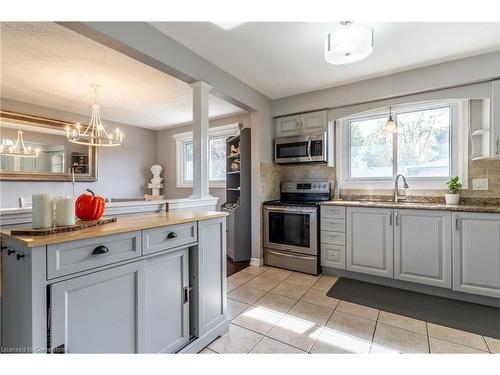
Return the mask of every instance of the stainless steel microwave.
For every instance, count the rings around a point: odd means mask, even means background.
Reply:
[[[287,137],[282,137],[276,138],[274,143],[275,153],[275,163],[281,164],[288,163],[327,162],[327,133],[325,132],[312,134]]]

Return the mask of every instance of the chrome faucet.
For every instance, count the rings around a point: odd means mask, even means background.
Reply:
[[[402,194],[399,193],[399,189],[398,182],[400,177],[404,178],[403,179],[404,185],[404,189],[409,188],[409,186],[407,183],[405,176],[401,174],[398,174],[395,179],[394,198],[394,200],[396,203],[400,201],[406,200],[406,194],[404,190]]]

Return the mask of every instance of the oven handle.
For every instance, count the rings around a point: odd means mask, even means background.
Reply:
[[[268,206],[264,206],[264,210],[276,212],[281,212],[286,213],[293,212],[306,213],[310,213],[312,214],[316,213],[316,209],[307,209],[293,208],[273,207]]]
[[[280,252],[276,252],[272,250],[268,249],[266,249],[267,252],[275,255],[288,257],[293,258],[297,258],[307,260],[313,260],[317,257],[311,256],[312,257],[307,256],[297,255],[293,255]]]

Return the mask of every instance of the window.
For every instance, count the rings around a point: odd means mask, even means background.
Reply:
[[[388,187],[388,181],[392,181],[397,174],[402,174],[413,182],[412,187],[447,188],[442,184],[453,175],[458,175],[464,180],[467,167],[461,155],[467,155],[467,123],[464,119],[466,110],[463,101],[401,106],[392,111],[398,133],[385,135],[383,130],[388,118],[387,108],[383,113],[374,111],[367,116],[354,116],[341,121],[340,139],[345,139],[345,145],[340,145],[338,153],[339,169],[339,179],[344,186],[356,187],[356,185],[379,187]]]
[[[209,129],[209,187],[225,187],[226,173],[226,139],[236,134],[238,128],[237,124],[227,125]],[[175,135],[177,146],[177,187],[192,187],[193,175],[193,153],[192,132]]]

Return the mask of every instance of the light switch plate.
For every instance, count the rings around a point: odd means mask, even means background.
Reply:
[[[487,178],[483,178],[481,179],[474,179],[472,180],[473,186],[473,190],[489,190],[488,184],[488,180]]]

